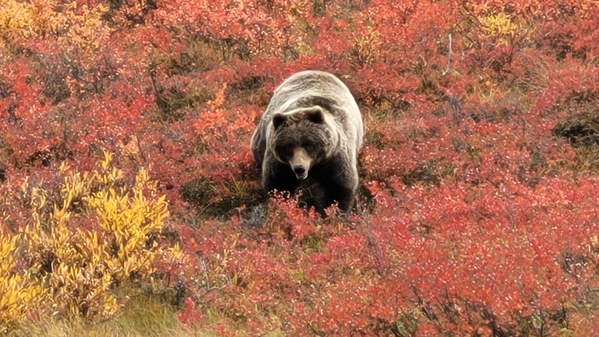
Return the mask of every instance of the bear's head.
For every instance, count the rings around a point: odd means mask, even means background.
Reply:
[[[306,179],[311,168],[316,164],[332,155],[338,143],[338,134],[332,126],[334,122],[328,113],[321,106],[305,107],[282,113],[275,113],[272,118],[272,127],[269,148],[277,160],[290,166],[298,179]]]

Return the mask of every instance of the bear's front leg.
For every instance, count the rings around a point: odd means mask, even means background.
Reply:
[[[329,198],[337,202],[339,210],[344,214],[348,214],[353,204],[354,198],[354,191],[341,184],[332,184],[328,193],[330,196]]]
[[[323,181],[327,181],[326,188],[328,197],[338,203],[338,208],[345,214],[349,213],[350,210],[353,205],[355,193],[356,193],[359,181],[357,170],[351,165],[349,160],[338,160],[339,165],[333,166],[329,166],[329,168],[336,167],[328,174],[329,178]]]
[[[325,216],[324,210],[336,201],[339,209],[344,213],[348,213],[352,206],[355,192],[354,186],[357,186],[357,175],[339,165],[335,165],[331,163],[326,163],[329,165],[323,165],[316,168],[312,171],[312,177],[307,179],[308,181],[299,185],[302,192],[301,201],[307,206],[314,206],[317,211]]]
[[[282,192],[288,192],[293,195],[298,185],[298,181],[295,175],[289,166],[275,160],[263,166],[263,187],[265,194],[275,190]]]
[[[302,206],[307,207],[314,207],[317,212],[326,217],[325,209],[331,206],[336,201],[340,211],[345,214],[349,212],[353,202],[353,191],[341,184],[336,183],[333,178],[326,182],[322,181],[308,185],[300,184],[298,190],[302,192],[299,200]]]

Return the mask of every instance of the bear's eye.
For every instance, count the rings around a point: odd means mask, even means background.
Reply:
[[[286,144],[281,144],[280,146],[276,147],[275,152],[276,150],[277,155],[280,159],[284,161],[288,161],[292,158],[293,154],[293,146]]]
[[[302,148],[307,149],[313,147],[313,145],[314,145],[312,141],[307,140],[302,142],[301,147],[304,147]]]

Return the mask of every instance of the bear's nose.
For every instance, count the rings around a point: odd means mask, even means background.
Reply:
[[[305,168],[301,165],[297,165],[295,166],[294,166],[293,170],[296,175],[299,176],[303,175],[305,172]]]

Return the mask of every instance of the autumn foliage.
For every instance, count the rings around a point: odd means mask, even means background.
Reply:
[[[529,1],[245,0],[192,1],[174,0],[4,0],[0,6],[0,300],[0,332],[18,331],[21,324],[45,316],[82,317],[91,325],[126,311],[129,299],[141,293],[160,293],[189,329],[222,336],[248,335],[545,336],[588,336],[599,329],[599,217],[599,4],[595,1],[533,0]],[[249,152],[250,136],[275,87],[290,74],[307,68],[334,72],[347,84],[360,105],[367,131],[360,159],[361,186],[355,209],[349,217],[339,217],[333,208],[324,219],[280,195],[262,195],[259,171]]]

